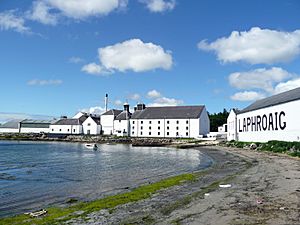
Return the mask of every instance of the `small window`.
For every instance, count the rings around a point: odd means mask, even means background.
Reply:
[[[149,126],[149,130],[151,130],[151,126]]]
[[[167,132],[167,136],[169,136],[169,132]]]
[[[179,136],[179,132],[176,132],[176,136]]]
[[[186,127],[186,131],[187,130],[190,128]]]
[[[176,123],[179,124],[179,121],[177,119]]]
[[[158,132],[158,135],[160,135],[160,132]]]
[[[73,129],[73,132],[76,132],[76,129]]]
[[[54,129],[51,130],[54,131]]]
[[[188,136],[188,132],[186,132],[186,136]]]
[[[119,123],[121,123],[121,120],[119,120]]]
[[[67,129],[68,133],[70,130],[71,129]]]
[[[158,121],[158,124],[160,124],[160,121]]]
[[[169,127],[167,127],[167,130],[169,130]]]
[[[90,122],[89,124],[88,122],[87,126],[91,126]]]
[[[190,123],[188,122],[190,121],[186,120],[186,124]]]
[[[133,124],[135,124],[135,121],[133,121]]]
[[[179,130],[179,127],[177,125],[176,130]]]
[[[159,125],[158,130],[160,130],[160,126]]]
[[[63,130],[59,129],[60,132]]]
[[[149,132],[149,135],[151,135],[151,132]]]
[[[170,121],[167,121],[167,123],[168,125]]]
[[[141,130],[143,130],[143,126],[141,126]]]
[[[141,121],[141,124],[143,124],[143,121]]]
[[[134,126],[132,126],[132,129],[134,129]]]
[[[153,121],[149,121],[149,124],[153,123],[151,122]]]
[[[143,132],[140,132],[140,135],[143,135]]]
[[[132,131],[132,135],[134,135],[134,131]]]

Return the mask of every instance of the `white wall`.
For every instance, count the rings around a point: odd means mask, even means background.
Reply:
[[[237,140],[237,130],[236,123],[237,119],[236,114],[234,110],[231,110],[227,119],[227,140],[229,141],[233,140]]]
[[[300,141],[300,118],[299,114],[300,104],[300,100],[290,102],[278,105],[249,112],[240,114],[237,115],[237,140],[250,142],[254,141],[261,142],[266,142],[270,140],[295,141]],[[259,124],[258,121],[263,119]],[[254,125],[250,124],[254,121]],[[259,120],[258,116],[261,118]]]
[[[128,136],[130,131],[129,120],[114,120],[114,134],[118,136]]]
[[[21,127],[20,132],[21,133],[43,133],[41,132],[45,133],[49,133],[50,129],[48,128],[35,128],[25,127]]]
[[[90,117],[88,117],[83,123],[82,125],[83,129],[83,133],[85,134],[96,135],[100,134],[101,130],[101,125],[99,125]]]
[[[19,133],[19,129],[18,128],[14,129],[16,128],[0,128],[0,133]]]
[[[114,115],[101,115],[101,123],[103,134],[108,135],[109,135],[113,134],[114,128]]]
[[[83,130],[82,125],[50,125],[50,133],[59,134],[82,134],[83,132]]]

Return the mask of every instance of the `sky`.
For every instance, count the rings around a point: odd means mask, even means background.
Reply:
[[[229,0],[225,1],[213,0],[51,0],[0,0],[0,122],[16,118],[40,118],[44,116],[57,117],[64,115],[71,116],[80,110],[100,114],[104,109],[104,97],[107,92],[109,96],[109,108],[122,108],[123,102],[128,102],[133,108],[139,101],[149,106],[186,105],[197,105],[204,104],[209,112],[213,113],[233,108],[243,108],[256,100],[288,90],[300,87],[300,1],[296,0]]]

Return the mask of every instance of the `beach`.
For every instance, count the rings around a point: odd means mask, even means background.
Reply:
[[[215,163],[213,167],[202,174],[196,181],[167,189],[163,190],[149,198],[144,200],[119,206],[112,210],[101,210],[90,214],[84,219],[73,219],[66,222],[68,224],[221,224],[299,224],[300,218],[300,160],[287,156],[241,149],[236,149],[212,146],[214,147],[197,148],[214,159]],[[231,184],[221,189],[220,184]]]

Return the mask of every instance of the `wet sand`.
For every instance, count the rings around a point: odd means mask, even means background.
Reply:
[[[198,149],[215,160],[214,166],[208,170],[194,182],[170,188],[162,191],[148,199],[141,201],[120,206],[112,210],[103,210],[91,214],[84,220],[80,219],[76,219],[66,222],[69,224],[198,224],[209,224],[213,225],[224,224],[300,224],[300,160],[286,156],[247,150],[233,149],[218,147],[207,147]],[[231,184],[230,188],[221,188],[218,184]]]

